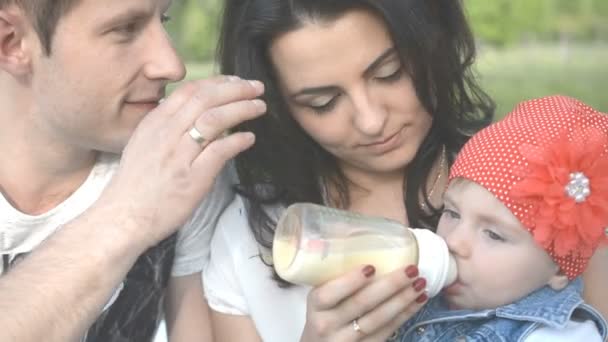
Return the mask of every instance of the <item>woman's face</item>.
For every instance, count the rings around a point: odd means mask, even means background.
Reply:
[[[412,81],[405,71],[386,26],[382,20],[370,13],[362,10],[352,10],[333,22],[309,21],[300,28],[282,35],[275,39],[270,49],[270,54],[279,76],[283,93],[295,119],[312,138],[326,150],[337,157],[345,174],[354,181],[362,177],[375,176],[390,173],[401,173],[414,156],[430,128],[432,120],[417,97]]]

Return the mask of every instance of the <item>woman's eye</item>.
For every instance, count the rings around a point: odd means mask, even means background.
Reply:
[[[335,106],[337,100],[339,96],[335,96],[330,99],[330,100],[320,104],[314,103],[309,104],[309,107],[315,112],[319,114],[322,114],[331,111]]]
[[[403,74],[403,69],[400,64],[397,68],[394,66],[389,69],[384,70],[380,70],[380,71],[375,78],[380,81],[387,82],[392,82],[400,79]]]

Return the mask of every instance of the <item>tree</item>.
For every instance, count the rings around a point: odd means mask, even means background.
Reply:
[[[199,62],[212,60],[215,52],[219,27],[220,13],[222,2],[221,0],[183,0],[181,1],[176,1],[170,12],[173,20],[169,23],[167,27],[179,51],[187,61],[194,61]]]

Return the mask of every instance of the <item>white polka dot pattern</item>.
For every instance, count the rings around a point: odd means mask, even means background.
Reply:
[[[504,203],[533,235],[571,279],[582,273],[586,266],[591,253],[585,247],[593,249],[606,240],[605,229],[608,225],[608,208],[603,208],[604,213],[592,225],[593,232],[585,232],[585,236],[579,235],[580,225],[570,230],[558,230],[555,224],[549,224],[540,214],[551,208],[546,204],[559,195],[561,216],[564,208],[573,208],[577,205],[565,190],[570,179],[563,179],[566,174],[584,171],[564,168],[585,168],[595,170],[595,175],[585,175],[590,178],[591,194],[588,201],[580,202],[581,206],[598,203],[597,197],[608,202],[608,169],[598,171],[598,167],[592,168],[589,161],[590,153],[594,153],[592,161],[608,166],[608,115],[596,111],[578,100],[563,96],[553,96],[520,103],[505,119],[488,127],[477,134],[463,147],[451,170],[450,179],[461,177],[471,180],[485,187]],[[532,189],[539,174],[562,168],[561,173],[542,175],[552,181],[552,187],[547,187],[547,193],[533,197],[523,198],[516,194],[515,187],[521,194],[529,184]],[[598,139],[587,137],[587,131],[600,132]],[[550,164],[541,172],[537,165],[543,163]],[[605,190],[601,194],[596,190],[601,182]],[[600,145],[594,151],[590,146],[590,141]],[[573,251],[578,249],[586,252],[570,252],[566,255],[563,250]],[[593,235],[594,241],[585,240],[586,235]],[[542,242],[547,236],[552,236],[553,240]],[[535,173],[536,180],[531,175],[533,169]],[[561,221],[559,229],[563,229]],[[603,177],[600,182],[597,177]]]

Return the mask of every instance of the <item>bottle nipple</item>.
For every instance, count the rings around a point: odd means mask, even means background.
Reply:
[[[449,251],[445,240],[438,235],[426,229],[411,229],[417,241],[419,258],[418,261],[418,267],[420,271],[420,276],[425,278],[427,282],[427,286],[426,290],[430,298],[436,296],[442,289],[456,280],[457,276],[457,269],[455,261]]]

